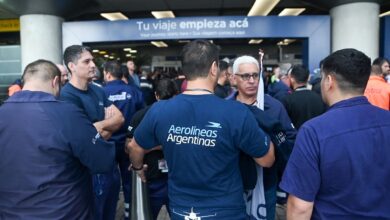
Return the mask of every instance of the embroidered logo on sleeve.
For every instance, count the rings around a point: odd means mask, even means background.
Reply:
[[[99,133],[97,133],[93,139],[92,137],[92,143],[95,144],[96,144],[96,141],[101,137]]]

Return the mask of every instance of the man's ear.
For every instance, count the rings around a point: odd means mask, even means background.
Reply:
[[[210,69],[210,74],[214,77],[218,78],[218,74],[219,70],[218,65],[216,61],[214,61],[211,66]]]
[[[336,81],[335,83],[335,78],[333,74],[328,74],[326,75],[325,76],[324,83],[324,87],[326,88],[323,88],[327,91],[333,88],[334,88]]]
[[[68,61],[67,66],[70,71],[70,75],[71,74],[75,71],[75,64],[73,62],[69,62]]]
[[[55,88],[59,86],[60,84],[60,77],[59,76],[55,76],[54,79],[53,79],[51,84],[53,85],[51,85],[53,89],[54,88]]]

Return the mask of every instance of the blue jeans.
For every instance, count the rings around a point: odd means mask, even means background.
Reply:
[[[119,172],[117,166],[115,166],[111,173],[97,174],[93,175],[94,202],[94,220],[115,220],[117,201],[118,201],[120,184]]]

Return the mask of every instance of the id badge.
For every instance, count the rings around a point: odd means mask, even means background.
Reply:
[[[167,173],[168,171],[168,167],[165,159],[160,159],[162,160],[158,160],[158,165],[159,171],[160,169],[162,173]]]

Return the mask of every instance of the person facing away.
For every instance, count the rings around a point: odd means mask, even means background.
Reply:
[[[124,121],[122,114],[114,104],[108,100],[102,88],[92,83],[91,82],[95,75],[96,68],[90,48],[79,45],[73,45],[66,48],[64,54],[64,62],[71,75],[69,82],[61,90],[60,99],[72,103],[79,107],[87,116],[102,137],[107,141],[111,135],[121,127]],[[117,167],[113,167],[112,171],[100,174],[93,175],[94,198],[95,206],[95,219],[115,219],[116,207],[119,191],[119,184],[117,180],[119,177],[119,172]]]
[[[375,64],[371,66],[371,74],[366,87],[364,94],[366,96],[370,103],[378,107],[382,108],[386,110],[390,110],[390,84],[387,83],[384,78],[381,69],[382,68],[378,65]]]
[[[290,80],[293,91],[291,95],[285,97],[283,103],[292,122],[298,131],[300,127],[304,122],[325,112],[325,106],[320,96],[316,92],[312,91],[307,88],[307,83],[309,76],[309,71],[305,66],[301,65],[294,65],[288,75]]]
[[[111,170],[114,165],[113,160],[115,155],[114,146],[103,140],[95,128],[82,111],[73,105],[57,100],[60,89],[60,71],[52,62],[44,60],[38,60],[27,65],[22,76],[24,83],[23,90],[10,97],[0,108],[0,180],[0,219],[93,219],[92,211],[93,197],[91,178],[91,174],[105,172]]]
[[[169,211],[168,186],[168,176],[167,174],[168,170],[161,147],[159,146],[154,148],[147,153],[144,158],[144,162],[147,166],[147,169],[145,175],[147,182],[149,198],[153,219],[157,219],[159,213],[163,205],[167,205],[166,206]],[[166,100],[171,98],[179,93],[179,89],[175,81],[172,79],[163,78],[156,82],[156,90],[155,92],[156,100]],[[131,129],[127,132],[127,136],[129,140],[134,137],[134,132],[143,119],[145,115],[148,111],[152,105],[150,105],[136,112],[132,118],[130,124]]]
[[[122,79],[123,74],[119,63],[115,61],[109,61],[104,64],[103,70],[105,85],[103,88],[106,95],[111,102],[120,110],[124,117],[125,121],[120,129],[113,133],[109,141],[114,141],[116,146],[116,161],[118,162],[122,181],[122,187],[124,196],[125,218],[127,219],[129,215],[129,211],[131,196],[131,174],[128,170],[130,163],[129,158],[125,150],[126,133],[131,119],[136,111],[140,110],[144,105],[141,91],[137,88],[135,86],[126,84]],[[120,178],[116,179],[118,186],[120,183]]]
[[[321,71],[322,76],[321,87],[323,100],[330,106],[327,112],[303,124],[299,130],[293,151],[283,176],[281,187],[290,194],[287,207],[287,218],[292,220],[319,219],[350,219],[359,220],[390,219],[390,190],[389,186],[390,178],[390,161],[388,157],[390,153],[390,112],[371,105],[363,94],[370,74],[370,58],[358,50],[352,49],[342,49],[331,54],[324,59]]]
[[[274,162],[274,149],[269,139],[258,126],[254,117],[248,109],[241,103],[224,100],[212,94],[218,79],[218,68],[219,48],[208,41],[196,40],[185,45],[182,52],[183,71],[188,81],[186,91],[168,100],[161,100],[152,106],[136,130],[128,148],[133,169],[144,179],[143,157],[148,149],[161,145],[169,171],[168,176],[168,187],[171,219],[175,220],[192,217],[202,218],[206,217],[211,220],[220,219],[233,219],[237,220],[246,219],[245,205],[243,198],[243,189],[238,164],[240,149],[253,157],[258,164],[269,168]]]

